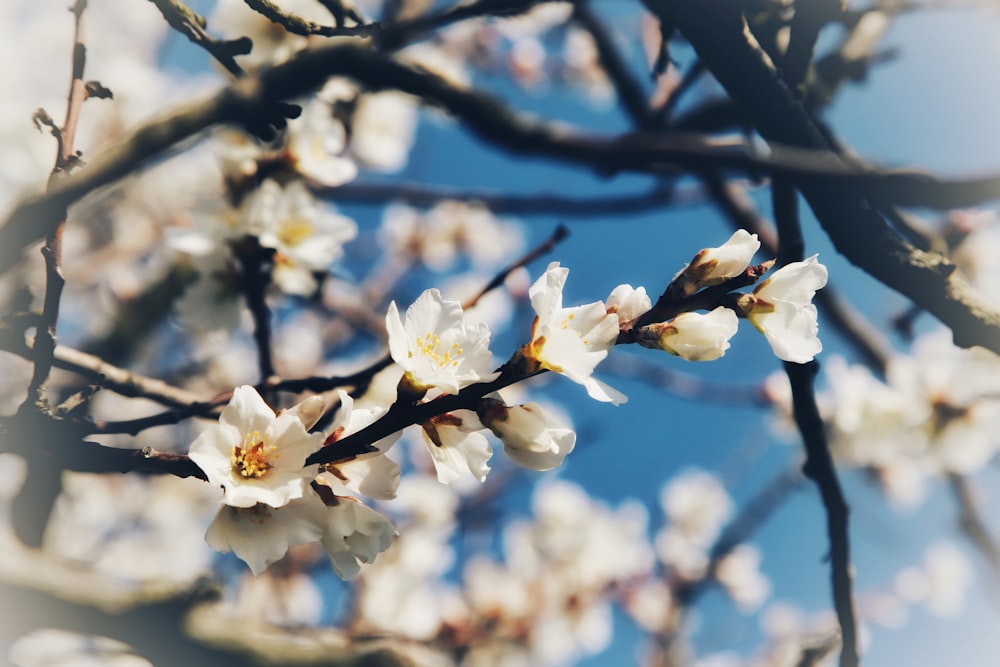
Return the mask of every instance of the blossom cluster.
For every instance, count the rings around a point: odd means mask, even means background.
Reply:
[[[459,302],[445,299],[437,288],[425,291],[402,315],[393,300],[385,317],[389,353],[400,375],[396,393],[371,410],[354,409],[351,396],[340,390],[338,424],[327,437],[307,431],[320,419],[326,401],[316,395],[277,416],[252,387],[238,387],[216,426],[206,431],[191,445],[190,456],[212,484],[223,488],[223,506],[205,537],[216,550],[236,552],[257,573],[284,555],[290,545],[319,541],[327,551],[339,575],[350,577],[387,547],[393,530],[388,521],[349,493],[390,500],[395,494],[400,469],[383,455],[400,433],[372,445],[375,451],[337,463],[306,464],[321,447],[358,432],[400,406],[424,403],[480,385],[479,393],[461,408],[441,411],[417,424],[440,483],[451,483],[467,475],[484,482],[493,452],[484,430],[499,438],[510,460],[536,471],[559,467],[576,445],[576,434],[534,402],[508,405],[499,390],[512,382],[542,371],[556,372],[583,386],[590,397],[602,402],[624,403],[627,397],[592,375],[624,332],[637,329],[636,341],[696,362],[722,357],[737,329],[738,312],[721,304],[706,314],[683,312],[664,323],[641,324],[653,307],[645,289],[620,284],[606,301],[566,307],[562,295],[570,271],[554,261],[527,292],[535,315],[530,338],[500,370],[495,369],[487,324],[470,320]],[[780,358],[803,362],[820,350],[811,296],[825,283],[826,271],[814,258],[782,268],[748,294],[739,294],[732,303],[765,334]],[[759,244],[755,236],[739,230],[724,246],[702,250],[673,280],[666,293],[690,297],[745,273]],[[708,547],[704,540],[674,539],[669,533],[661,541],[689,549]],[[282,219],[271,200],[260,220]],[[262,242],[286,243],[280,233],[264,232]],[[275,197],[280,189],[262,187],[257,197]]]

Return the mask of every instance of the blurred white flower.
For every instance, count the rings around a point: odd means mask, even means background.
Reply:
[[[758,285],[753,291],[747,316],[753,325],[765,335],[776,356],[785,361],[800,363],[811,361],[823,348],[818,336],[817,309],[812,303],[815,292],[827,283],[827,268],[816,260],[818,256],[814,255],[804,261],[787,264],[779,269],[769,278]]]
[[[343,254],[343,245],[357,236],[357,225],[349,218],[326,210],[319,205],[302,182],[296,181],[283,188],[271,179],[265,181],[247,202],[247,228],[257,234],[261,246],[275,249],[274,280],[286,293],[308,296],[317,289],[317,281],[313,274],[326,272]]]
[[[481,403],[477,412],[484,426],[488,428],[503,442],[505,454],[518,465],[530,469],[542,471],[559,467],[575,446],[576,434],[574,430],[552,418],[536,403],[528,403],[523,405],[507,406],[502,401],[492,398],[486,398]]]
[[[319,96],[304,104],[301,116],[289,122],[287,152],[293,166],[301,175],[327,187],[335,187],[354,180],[358,172],[355,162],[347,153],[347,133],[342,122],[335,117],[330,102]]]
[[[589,395],[596,400],[618,404],[626,402],[628,397],[591,376],[595,367],[605,358],[617,339],[619,332],[619,321],[616,315],[608,313],[604,304],[599,302],[564,309],[562,292],[569,270],[553,261],[544,273],[529,289],[531,304],[537,315],[532,328],[532,342],[524,348],[524,355],[538,362],[541,367],[562,374],[585,387]]]
[[[291,501],[279,507],[275,507],[262,503],[242,507],[223,505],[205,534],[205,540],[212,549],[222,553],[233,553],[247,564],[253,574],[258,577],[268,566],[284,557],[290,546],[318,541],[323,533],[322,527],[326,509],[317,495],[310,490],[305,496]]]
[[[472,384],[494,380],[498,374],[492,371],[493,361],[489,348],[490,334],[488,327],[484,323],[470,324],[465,322],[461,303],[443,299],[437,288],[425,291],[406,311],[405,323],[401,320],[395,301],[390,304],[386,317],[386,324],[389,340],[388,344],[393,360],[405,369],[407,381],[417,390],[436,388],[446,393],[457,394],[461,388]]]
[[[316,474],[317,466],[305,466],[306,457],[319,449],[323,441],[322,434],[309,434],[296,414],[284,414],[276,416],[253,387],[244,385],[235,389],[231,400],[220,416],[219,424],[202,432],[190,447],[189,457],[205,474],[210,484],[223,487],[223,504],[247,509],[261,502],[276,508],[302,497],[310,481]]]
[[[386,91],[361,95],[352,118],[350,145],[352,153],[368,167],[385,172],[396,172],[406,165],[417,124],[417,111],[415,98],[396,91]]]
[[[14,640],[6,656],[12,666],[21,667],[52,667],[56,666],[69,667],[152,667],[152,663],[138,654],[134,648],[115,639],[94,635],[86,635],[50,628],[42,628]]]
[[[745,612],[754,611],[762,605],[771,592],[771,583],[760,571],[759,567],[762,557],[759,549],[755,546],[747,544],[739,544],[718,563],[715,575],[733,601]]]
[[[687,312],[679,314],[668,322],[650,324],[642,327],[635,340],[642,346],[662,350],[690,361],[711,361],[722,357],[730,346],[729,340],[738,331],[738,317],[733,310],[720,306],[707,313]]]
[[[360,570],[360,563],[372,563],[378,554],[388,548],[396,531],[390,522],[376,511],[360,503],[348,498],[338,498],[335,504],[327,508],[321,543],[327,553],[338,576],[346,580],[354,578]]]

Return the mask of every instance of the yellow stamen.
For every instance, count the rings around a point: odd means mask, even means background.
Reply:
[[[244,478],[251,478],[258,479],[264,476],[272,467],[269,458],[277,458],[275,446],[266,446],[259,433],[255,431],[245,435],[242,446],[238,445],[234,446],[231,456],[231,464],[233,472]]]

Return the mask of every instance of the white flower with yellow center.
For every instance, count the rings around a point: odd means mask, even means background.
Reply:
[[[596,400],[618,404],[628,401],[623,394],[592,377],[595,368],[606,356],[615,343],[619,333],[619,317],[613,313],[609,314],[605,305],[601,301],[570,308],[563,308],[563,289],[569,270],[553,262],[529,290],[531,304],[537,316],[533,325],[533,340],[525,349],[525,355],[536,361],[544,368],[562,374],[585,387],[589,395]]]
[[[492,371],[493,361],[489,348],[490,332],[485,323],[466,324],[460,302],[443,299],[437,288],[425,291],[406,311],[405,322],[401,320],[395,301],[390,304],[386,317],[389,349],[393,360],[405,369],[405,379],[417,390],[436,388],[446,393],[455,394],[463,387],[480,382],[489,382],[499,375]]]
[[[286,413],[276,416],[253,387],[241,386],[234,391],[232,399],[222,413],[218,424],[201,433],[190,447],[189,457],[205,474],[210,484],[224,488],[222,502],[233,507],[248,508],[260,502],[277,509],[303,496],[308,484],[317,473],[317,466],[305,466],[306,458],[322,446],[323,435],[308,433],[298,415],[294,413]]]

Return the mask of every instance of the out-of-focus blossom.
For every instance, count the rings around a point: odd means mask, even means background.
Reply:
[[[338,576],[346,580],[355,578],[360,570],[360,563],[372,563],[377,555],[389,546],[396,532],[390,521],[374,510],[349,498],[338,498],[335,504],[327,508],[321,541],[322,546],[327,553]]]
[[[750,298],[747,316],[753,325],[765,335],[776,356],[785,361],[800,363],[811,361],[823,348],[818,336],[817,309],[812,303],[815,292],[827,283],[827,270],[814,255],[804,261],[791,263],[779,269],[769,278],[758,285]]]
[[[771,583],[760,571],[761,554],[758,548],[752,545],[742,544],[736,547],[719,562],[715,575],[733,601],[745,612],[753,611],[760,607],[769,595],[771,590]]]
[[[681,313],[667,322],[647,325],[642,328],[636,338],[637,342],[645,347],[660,349],[690,361],[711,361],[722,357],[730,346],[729,341],[738,329],[738,317],[734,311],[723,306],[719,306],[707,314],[692,312]]]
[[[394,90],[360,95],[355,112],[352,117],[350,146],[353,154],[370,168],[386,172],[396,172],[406,165],[417,124],[417,112],[414,98]]]
[[[223,505],[205,534],[205,540],[212,549],[222,553],[233,553],[247,564],[253,574],[258,577],[268,566],[284,557],[290,546],[318,541],[323,534],[322,527],[326,509],[317,495],[310,490],[306,495],[276,508],[263,503],[244,507]]]
[[[437,204],[422,216],[414,209],[398,204],[387,208],[382,227],[379,231],[379,239],[389,249],[414,256],[434,271],[444,271],[453,266],[462,253],[468,256],[474,266],[483,269],[491,269],[515,256],[523,244],[523,236],[519,228],[509,220],[497,218],[481,204],[446,200]]]
[[[274,280],[287,294],[309,295],[317,289],[317,281],[313,274],[326,272],[343,254],[343,244],[357,236],[357,227],[352,219],[327,211],[319,205],[301,182],[296,181],[283,188],[272,180],[266,180],[247,203],[248,229],[257,234],[261,246],[275,249]]]
[[[205,474],[210,484],[223,487],[223,502],[232,507],[249,508],[260,502],[277,508],[303,496],[309,482],[316,474],[317,466],[305,466],[306,458],[321,447],[323,439],[322,434],[309,434],[296,414],[276,415],[252,386],[242,386],[235,389],[231,400],[220,416],[219,424],[204,431],[191,445],[189,457]]]
[[[921,603],[933,614],[946,617],[958,615],[965,606],[966,596],[973,577],[972,568],[967,558],[951,542],[939,541],[932,544],[925,550],[923,566],[907,568],[897,574],[895,581],[895,590],[900,597],[911,603]]]
[[[470,324],[465,322],[461,303],[443,299],[437,288],[425,291],[406,311],[405,322],[401,319],[395,302],[390,303],[386,318],[390,352],[394,361],[405,369],[407,381],[418,391],[435,388],[454,395],[463,387],[475,383],[492,381],[498,374],[492,371],[493,361],[489,350],[490,332],[484,323]]]
[[[623,394],[592,377],[595,367],[603,360],[614,345],[619,333],[618,316],[608,313],[605,305],[599,302],[568,308],[563,307],[563,290],[569,271],[554,261],[529,290],[531,304],[537,315],[532,328],[532,340],[523,353],[544,368],[562,374],[585,387],[589,395],[596,400],[618,404],[628,401]]]
[[[37,629],[19,638],[10,645],[7,657],[11,664],[20,667],[47,667],[58,665],[88,667],[100,665],[107,667],[152,667],[152,663],[137,653],[135,649],[120,641],[106,637],[93,635],[85,635],[51,628]]]
[[[301,116],[289,122],[289,134],[287,153],[295,169],[301,174],[311,180],[328,187],[335,187],[354,180],[358,172],[355,162],[347,153],[347,132],[342,122],[335,117],[330,103],[320,96],[304,105]],[[324,92],[330,88],[329,83]]]
[[[708,552],[732,510],[732,503],[728,494],[716,477],[703,471],[693,470],[681,474],[666,485],[661,492],[660,502],[668,523],[656,534],[655,545],[660,560],[684,578],[695,579],[704,575],[709,561]]]

